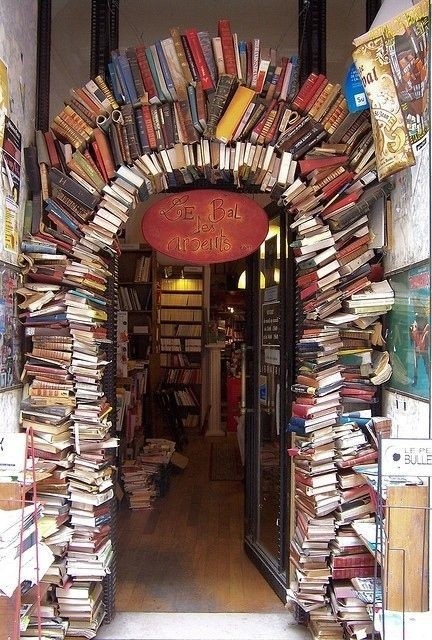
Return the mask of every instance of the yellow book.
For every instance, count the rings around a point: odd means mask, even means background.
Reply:
[[[243,86],[239,86],[229,104],[225,112],[216,127],[216,138],[225,143],[229,142],[232,138],[247,108],[255,95],[255,92],[250,88]]]

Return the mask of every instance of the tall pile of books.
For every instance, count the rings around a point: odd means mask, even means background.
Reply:
[[[104,351],[108,343],[106,324],[110,306],[105,294],[110,273],[110,261],[117,248],[116,234],[129,208],[119,202],[119,214],[115,226],[100,222],[100,229],[95,221],[97,204],[103,205],[102,194],[83,185],[60,163],[52,162],[52,154],[62,149],[49,132],[37,133],[37,147],[26,149],[26,164],[32,196],[32,218],[26,222],[22,246],[26,267],[27,284],[18,291],[23,297],[20,307],[27,340],[31,343],[24,366],[25,397],[21,409],[23,427],[33,429],[35,455],[56,464],[51,476],[41,483],[41,495],[45,510],[42,526],[44,538],[54,549],[55,561],[43,579],[70,593],[58,606],[59,615],[69,619],[68,636],[95,634],[105,614],[105,607],[99,595],[73,614],[75,584],[89,581],[91,594],[96,593],[94,583],[102,580],[110,570],[113,560],[111,521],[112,515],[114,456],[117,440],[111,437],[111,406],[104,395],[103,376],[108,360]]]
[[[387,197],[391,186],[376,183],[373,138],[367,112],[347,115],[333,128],[312,125],[306,154],[299,158],[296,179],[279,197],[291,217],[290,225],[295,237],[291,243],[296,265],[297,307],[296,378],[292,389],[295,396],[288,428],[294,435],[292,454],[296,480],[296,522],[312,517],[326,526],[330,515],[335,525],[321,547],[312,547],[308,537],[293,538],[291,560],[296,570],[297,580],[293,587],[292,598],[310,614],[310,626],[315,638],[319,636],[325,626],[334,629],[334,623],[344,622],[344,593],[341,582],[357,575],[373,575],[374,558],[356,537],[357,545],[345,547],[351,521],[374,514],[375,506],[367,486],[348,472],[355,463],[376,461],[376,446],[370,434],[361,429],[370,418],[372,405],[378,402],[377,386],[390,378],[391,368],[381,335],[380,317],[393,307],[394,295],[379,266],[379,253],[385,240],[376,237],[376,223],[371,210],[378,200]],[[304,117],[315,119],[321,115],[319,105],[326,90],[321,89],[322,78],[312,73],[293,101]],[[303,585],[307,577],[308,564],[316,553],[329,570],[326,588],[305,594]],[[356,602],[346,620],[366,620],[364,606]],[[356,420],[359,415],[364,416],[364,423]],[[378,220],[378,228],[383,227],[383,220]]]

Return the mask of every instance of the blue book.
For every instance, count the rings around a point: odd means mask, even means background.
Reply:
[[[167,60],[162,46],[161,41],[157,40],[155,45],[161,68],[164,79],[169,93],[172,101],[177,101],[177,94]]]
[[[109,81],[112,92],[117,103],[121,104],[125,103],[125,98],[122,92],[121,86],[118,78],[116,73],[115,66],[113,62],[108,62],[108,69]]]
[[[126,54],[118,51],[111,51],[111,58],[114,65],[116,76],[121,87],[121,91],[124,98],[122,102],[135,104],[138,99],[137,94],[129,64]]]
[[[288,86],[287,93],[287,103],[293,100],[298,91],[299,85],[300,59],[298,55],[294,55],[289,59],[292,65],[292,69]]]
[[[35,324],[55,323],[60,322],[66,321],[67,319],[66,313],[57,313],[59,314],[54,314],[41,316],[33,317],[26,319],[25,323],[26,325]]]
[[[202,134],[203,133],[203,129],[199,121],[198,115],[196,98],[195,89],[192,85],[188,85],[187,90],[189,102],[193,125],[198,132]]]
[[[153,61],[155,71],[158,78],[159,84],[162,92],[163,98],[160,102],[172,102],[172,97],[168,89],[162,69],[160,61],[158,55],[157,49],[155,44],[149,46],[149,48]],[[153,76],[153,70],[151,67],[152,74]]]
[[[162,90],[159,77],[157,71],[153,57],[153,54],[149,46],[145,49],[145,53],[147,60],[152,76],[158,97],[160,102],[166,101],[166,98]]]
[[[48,198],[45,203],[45,209],[53,214],[57,217],[75,233],[81,235],[83,234],[78,224],[71,220],[61,208],[54,202]]]

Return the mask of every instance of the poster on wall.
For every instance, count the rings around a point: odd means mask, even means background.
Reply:
[[[427,144],[427,135],[429,128],[429,80],[428,57],[429,29],[429,3],[425,0],[421,0],[418,4],[354,40],[353,58],[364,87],[370,105],[371,117],[376,153],[378,174],[380,180],[415,164],[417,152]]]
[[[7,68],[3,61],[0,58],[0,147],[2,147],[5,122],[5,115],[7,114],[9,107],[9,92],[8,73]]]
[[[392,310],[388,315],[388,329],[387,344],[393,370],[392,376],[388,384],[388,388],[397,391],[422,399],[429,399],[430,389],[430,270],[429,263],[415,266],[389,277],[390,283],[395,293],[395,303]]]
[[[19,285],[20,276],[19,272],[9,265],[0,261],[0,391],[20,384],[21,360],[20,331],[20,326],[17,315],[15,291]]]

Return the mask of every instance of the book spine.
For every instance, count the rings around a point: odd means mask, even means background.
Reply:
[[[150,153],[151,149],[143,116],[142,107],[138,107],[134,112],[136,128],[140,144],[141,149],[141,153]]]
[[[131,69],[128,58],[125,52],[123,52],[118,54],[114,60],[114,64],[117,65],[116,69],[119,73],[120,79],[123,79],[126,89],[126,96],[129,98],[125,101],[134,104],[138,102],[137,90],[135,86],[133,77]]]
[[[173,26],[170,30],[170,34],[173,41],[178,60],[186,83],[191,84],[197,78],[193,78],[190,67],[187,60],[185,51],[179,29]]]
[[[212,44],[213,54],[217,70],[217,75],[219,76],[225,73],[225,67],[221,40],[222,39],[218,36],[212,38]]]
[[[221,42],[223,54],[225,71],[228,74],[233,75],[237,75],[237,68],[234,49],[230,20],[221,19],[218,23],[218,35],[221,39]]]
[[[120,110],[122,114],[124,122],[124,128],[127,138],[130,156],[131,160],[133,161],[140,157],[141,153],[140,145],[136,128],[135,121],[134,112],[134,108],[131,104],[127,104],[122,106]]]
[[[173,147],[176,142],[175,136],[174,117],[172,109],[171,103],[165,103],[159,108],[162,130],[165,143],[164,148]]]
[[[99,75],[95,77],[95,82],[101,90],[110,103],[111,109],[118,109],[119,106],[107,84],[102,76]]]
[[[185,33],[180,35],[180,36],[185,56],[190,72],[192,79],[192,83],[194,83],[199,79],[199,75],[192,53],[188,39]]]
[[[204,132],[204,135],[209,138],[214,138],[216,131],[216,127],[222,115],[234,87],[237,85],[236,78],[227,74],[222,74],[219,78],[215,94],[214,95],[210,104],[208,115],[206,128]]]
[[[82,137],[87,142],[92,138],[93,128],[86,124],[84,120],[67,104],[58,116]]]
[[[151,105],[150,110],[152,121],[153,126],[155,133],[156,138],[157,150],[164,149],[164,140],[161,122],[159,112],[157,105]]]
[[[126,56],[128,61],[131,74],[138,100],[144,97],[146,93],[139,65],[135,48],[130,47],[126,49]]]
[[[216,87],[218,75],[217,70],[216,64],[213,53],[212,42],[209,33],[206,31],[200,31],[196,33],[208,68],[213,84],[213,88]]]
[[[71,144],[75,149],[84,149],[86,145],[86,140],[81,136],[72,128],[60,118],[56,116],[50,126],[51,129],[57,138]]]
[[[159,102],[159,98],[152,74],[150,69],[146,55],[146,50],[144,45],[138,45],[135,49],[137,61],[145,91],[148,95],[148,99],[150,103]]]
[[[167,60],[160,39],[155,44],[157,54],[161,68],[164,79],[168,90],[172,100],[177,100],[177,94],[176,90]]]
[[[303,110],[308,101],[310,100],[314,92],[314,86],[318,79],[318,74],[313,72],[312,72],[303,84],[293,101],[292,104],[293,107],[298,110]]]
[[[92,195],[85,189],[78,185],[76,181],[70,178],[55,168],[51,168],[49,172],[49,176],[52,183],[64,191],[70,196],[93,210],[100,199],[100,195]]]
[[[152,118],[151,107],[149,104],[143,104],[141,108],[143,119],[147,134],[150,150],[157,150],[157,140]]]
[[[198,75],[203,87],[204,91],[214,91],[215,87],[200,42],[197,31],[193,29],[188,29],[185,34],[194,60]]]

